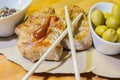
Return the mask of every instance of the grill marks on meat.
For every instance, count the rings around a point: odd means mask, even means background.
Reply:
[[[64,26],[62,22],[59,18],[59,17],[56,16],[54,12],[55,12],[54,9],[51,8],[47,11],[39,11],[30,16],[26,21],[18,26],[17,27],[15,31],[18,36],[19,40],[18,38],[17,45],[20,51],[23,55],[25,57],[33,62],[37,61],[47,50],[54,42],[60,35],[63,31],[64,30]],[[57,61],[59,60],[63,50],[63,48],[59,43],[56,48],[53,50],[51,52],[46,59],[47,60],[53,60]]]

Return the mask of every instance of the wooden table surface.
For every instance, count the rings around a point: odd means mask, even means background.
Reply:
[[[36,11],[36,10],[43,9],[47,7],[50,7],[51,6],[56,8],[61,7],[65,5],[72,4],[76,4],[81,6],[85,11],[89,11],[90,7],[94,4],[101,1],[106,1],[116,3],[120,3],[120,0],[33,0],[33,1],[28,11],[28,15],[29,15]],[[27,72],[20,66],[15,63],[12,62],[7,60],[3,55],[0,55],[0,80],[22,80],[22,79],[25,75]],[[34,74],[28,79],[31,80],[75,80],[74,74],[51,74],[45,73],[42,73],[38,74]],[[120,80],[120,79],[118,79],[108,78],[96,75],[90,72],[89,73],[85,73],[81,74],[81,80]]]

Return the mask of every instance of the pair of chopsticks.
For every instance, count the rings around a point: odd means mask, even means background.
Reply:
[[[76,54],[74,44],[72,32],[71,25],[73,26],[74,25],[79,21],[82,15],[82,13],[77,16],[73,21],[71,24],[70,21],[68,10],[66,5],[65,8],[65,13],[67,25],[67,28],[65,30],[57,39],[52,45],[41,57],[32,68],[25,76],[22,80],[27,80],[34,72],[38,67],[45,59],[49,54],[57,45],[66,35],[68,31],[69,34],[70,42],[72,54],[73,61],[74,67],[75,72],[76,80],[80,80],[80,76],[77,63],[76,58]]]
[[[67,6],[65,6],[65,14],[67,25],[68,33],[70,41],[70,45],[71,49],[73,62],[74,68],[76,79],[76,80],[80,80],[80,76],[77,63],[76,56],[76,50],[75,49],[73,36],[72,31],[72,26],[70,22],[70,19],[68,11]]]

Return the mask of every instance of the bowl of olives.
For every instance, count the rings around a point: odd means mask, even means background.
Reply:
[[[104,54],[111,55],[119,54],[120,52],[120,5],[118,4],[116,4],[108,2],[100,2],[96,4],[91,7],[88,15],[88,19],[91,32],[91,33],[93,40],[94,47],[100,52]]]

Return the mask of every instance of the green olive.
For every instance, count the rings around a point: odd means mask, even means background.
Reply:
[[[118,37],[117,42],[120,42],[120,28],[118,28],[116,32],[117,32]]]
[[[116,29],[120,27],[120,20],[117,18],[113,16],[111,16],[106,19],[106,24],[109,28]]]
[[[107,30],[107,26],[103,25],[99,25],[101,26],[97,26],[95,29],[96,34],[97,34],[101,37],[103,33]]]
[[[117,35],[116,31],[113,29],[108,29],[103,33],[102,38],[103,39],[107,41],[113,42],[117,41],[118,36]]]
[[[105,18],[103,12],[100,10],[94,10],[91,15],[91,20],[92,22],[95,26],[104,25],[105,22]]]
[[[118,36],[120,36],[120,28],[118,28],[117,31]]]
[[[120,19],[120,5],[118,4],[114,4],[112,8],[112,14],[119,19]]]
[[[108,12],[105,12],[104,15],[106,19],[111,16],[112,16],[112,14]]]

